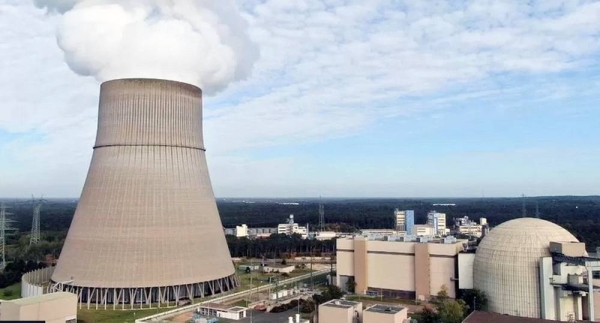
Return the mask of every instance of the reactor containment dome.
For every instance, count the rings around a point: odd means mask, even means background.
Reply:
[[[97,135],[90,167],[81,196],[57,265],[51,278],[54,290],[62,290],[76,293],[81,303],[129,307],[146,305],[177,303],[181,300],[208,296],[232,290],[239,285],[223,231],[208,172],[202,129],[202,97],[200,88],[180,82],[151,79],[119,79],[101,84]]]
[[[563,228],[551,222],[535,218],[520,218],[505,222],[491,230],[485,237],[478,246],[473,266],[474,288],[484,291],[488,298],[488,310],[496,313],[526,317],[539,318],[541,314],[539,268],[541,257],[550,257],[549,246],[551,241],[558,242],[574,242],[578,241],[573,235]]]

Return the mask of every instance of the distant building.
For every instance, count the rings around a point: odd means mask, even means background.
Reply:
[[[475,222],[469,219],[470,218],[466,216],[464,217],[454,219],[454,226],[453,230],[457,233],[470,236],[479,237],[483,236],[485,225]],[[485,218],[481,218],[482,222],[488,223]]]
[[[412,231],[413,235],[418,236],[434,236],[435,234],[435,229],[433,225],[425,224],[423,225],[414,225],[412,229]]]
[[[57,292],[34,297],[30,297],[7,301],[2,301],[0,305],[0,321],[40,321],[50,323],[77,323],[77,295],[72,293],[64,292]]]
[[[332,231],[320,231],[322,232],[318,232],[314,235],[314,239],[319,240],[329,240],[333,239],[337,237],[337,233]]]
[[[427,224],[433,226],[434,228],[434,234],[437,235],[444,235],[447,233],[446,230],[446,215],[445,213],[441,213],[434,211],[430,211],[427,216]]]
[[[242,224],[241,226],[236,226],[235,231],[236,238],[237,237],[247,237],[248,235],[248,228],[246,224]]]
[[[299,234],[303,236],[303,238],[307,238],[307,228],[304,226],[299,226],[298,223],[295,223],[293,214],[288,217],[289,218],[288,222],[283,224],[279,224],[277,228],[277,233],[280,234],[292,235],[293,234]]]
[[[427,299],[431,296],[436,294],[445,286],[450,297],[457,297],[457,267],[458,255],[464,248],[465,240],[448,239],[444,240],[438,239],[432,241],[430,237],[419,237],[423,242],[414,241],[410,242],[394,240],[376,240],[358,236],[353,238],[342,238],[337,240],[337,251],[336,255],[337,269],[336,284],[343,289],[347,289],[347,282],[353,280],[356,284],[354,293],[361,294],[382,295],[388,297],[396,297],[410,299]],[[407,236],[400,240],[411,238]]]
[[[414,210],[406,210],[406,231],[407,235],[412,235],[414,234],[413,230],[415,223]]]
[[[405,232],[410,235],[412,231],[412,227],[414,226],[414,210],[400,210],[396,209],[394,212],[395,222],[395,231],[401,231]]]

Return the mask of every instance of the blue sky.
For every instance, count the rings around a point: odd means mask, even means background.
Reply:
[[[600,194],[600,23],[600,1],[433,1],[426,6],[420,1],[247,0],[235,1],[248,25],[246,31],[261,55],[247,66],[252,73],[205,97],[205,139],[213,186],[218,197],[294,197],[298,196],[357,197],[519,196],[526,195]],[[80,76],[70,70],[56,41],[56,30],[63,18],[60,14],[50,14],[26,1],[0,0],[0,196],[79,197],[91,157],[97,110],[99,78]]]

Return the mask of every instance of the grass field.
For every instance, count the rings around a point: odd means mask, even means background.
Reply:
[[[20,282],[9,286],[5,288],[0,289],[0,300],[9,300],[21,298],[21,284]],[[9,294],[10,295],[5,295],[5,294]]]
[[[78,310],[78,323],[133,323],[137,319],[151,315],[174,309],[172,308],[164,308],[158,309],[127,310],[108,310],[82,309]]]

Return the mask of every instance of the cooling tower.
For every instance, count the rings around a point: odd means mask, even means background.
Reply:
[[[184,298],[204,297],[231,290],[239,285],[223,231],[208,173],[202,131],[202,98],[200,89],[189,84],[155,79],[122,79],[105,82],[101,86],[97,136],[90,168],[74,217],[52,278],[54,289],[76,293],[81,303],[120,306],[138,306],[176,302]]]

